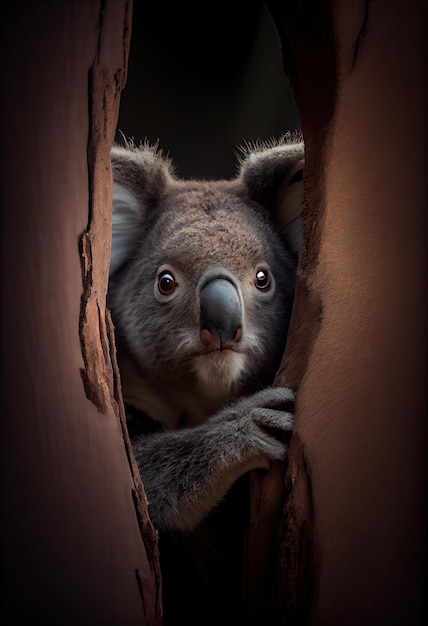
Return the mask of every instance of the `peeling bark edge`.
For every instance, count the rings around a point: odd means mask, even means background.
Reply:
[[[124,6],[123,47],[123,66],[115,72],[101,62],[104,14],[107,9],[108,0],[101,0],[99,19],[99,33],[96,56],[88,74],[88,109],[89,127],[87,151],[89,200],[87,226],[79,241],[82,276],[82,292],[79,325],[79,334],[84,364],[81,374],[86,395],[101,413],[106,414],[111,409],[119,421],[133,485],[131,496],[151,575],[147,577],[141,576],[139,570],[135,570],[136,582],[142,602],[142,610],[147,626],[160,626],[162,621],[161,576],[157,534],[149,518],[145,491],[135,461],[127,429],[114,338],[114,327],[106,303],[108,272],[103,266],[105,259],[94,258],[93,251],[94,245],[99,237],[108,236],[108,221],[103,220],[102,210],[111,210],[111,186],[105,185],[107,171],[111,177],[110,152],[116,127],[121,89],[125,86],[131,29],[132,3],[127,1]],[[110,253],[109,245],[103,245],[103,251]]]
[[[93,332],[88,327],[89,321],[88,309],[92,291],[92,257],[91,242],[88,235],[84,232],[79,241],[79,247],[82,269],[82,277],[83,289],[81,299],[81,309],[79,323],[79,333],[84,365],[80,370],[86,396],[104,416],[107,412],[107,399],[105,394],[106,390],[99,382],[100,378],[97,369],[98,362],[93,357],[93,347],[92,343],[89,339],[88,333]],[[101,335],[103,331],[102,327],[98,326]]]

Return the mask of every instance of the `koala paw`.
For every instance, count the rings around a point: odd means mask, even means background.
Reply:
[[[294,427],[294,394],[291,389],[283,387],[270,387],[240,401],[215,416],[214,420],[228,432],[229,444],[228,449],[236,462],[248,462],[255,461],[255,467],[267,467],[272,460],[285,460],[287,456],[290,434]]]
[[[239,477],[253,469],[268,469],[273,460],[286,460],[290,435],[294,425],[294,392],[289,388],[272,387],[240,400],[219,412],[206,422],[198,426],[177,431],[168,431],[140,436],[132,441],[136,458],[145,486],[151,518],[158,529],[173,529],[188,530],[194,528],[221,500]]]

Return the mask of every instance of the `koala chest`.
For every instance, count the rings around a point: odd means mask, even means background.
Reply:
[[[230,389],[219,385],[203,385],[191,377],[176,379],[156,373],[145,372],[127,355],[119,355],[118,359],[122,382],[122,390],[125,404],[143,413],[160,424],[165,428],[174,430],[186,427],[192,427],[204,422],[212,415],[222,408],[227,401],[230,394]]]

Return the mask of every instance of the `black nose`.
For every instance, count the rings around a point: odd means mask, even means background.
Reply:
[[[216,278],[206,283],[202,288],[200,292],[200,338],[202,343],[215,349],[221,350],[236,343],[241,339],[242,333],[242,312],[240,299],[236,288],[230,280],[223,278]]]

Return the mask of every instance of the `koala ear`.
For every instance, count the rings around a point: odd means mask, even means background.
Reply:
[[[142,223],[140,212],[139,202],[137,198],[121,184],[113,182],[113,203],[112,226],[112,239],[111,254],[109,272],[110,277],[122,266],[129,257],[137,240],[137,234]]]
[[[150,146],[146,143],[139,147],[129,143],[125,147],[113,146],[111,153],[113,184],[112,246],[110,265],[110,277],[129,259],[138,240],[140,233],[144,229],[153,205],[164,196],[170,183],[174,179],[171,161],[162,155],[161,151],[155,146]]]
[[[244,185],[250,197],[267,208],[274,216],[279,228],[281,236],[286,242],[291,252],[298,255],[303,243],[303,180],[304,158],[304,145],[299,134],[299,140],[286,136],[277,145],[257,144],[252,148],[247,149],[247,154],[241,162],[239,177],[240,182]]]

